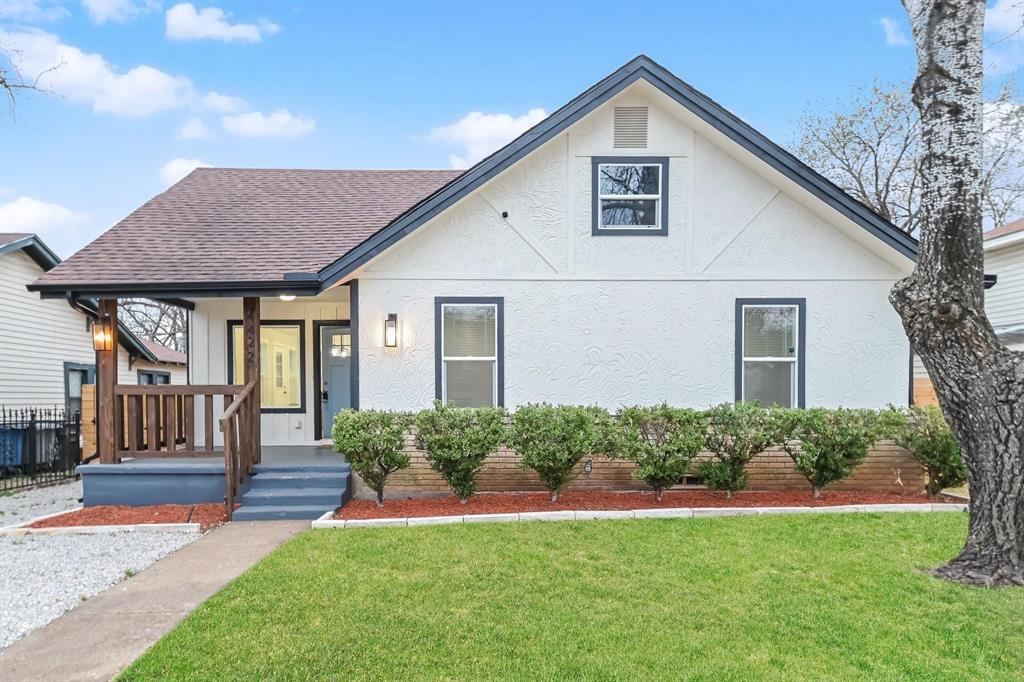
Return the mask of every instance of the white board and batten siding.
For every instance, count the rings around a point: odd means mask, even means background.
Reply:
[[[313,386],[313,363],[319,362],[319,348],[313,334],[313,321],[349,320],[349,287],[339,286],[316,297],[300,297],[288,302],[275,298],[261,298],[261,319],[265,321],[280,320],[303,320],[304,334],[305,375],[303,379],[305,410],[301,413],[263,413],[261,417],[262,441],[264,445],[308,444],[315,442],[314,428],[315,410],[320,409],[319,391]],[[242,319],[242,299],[196,299],[196,308],[191,314],[191,333],[190,364],[193,384],[226,384],[228,379],[228,321]],[[202,434],[204,416],[197,402],[197,432]],[[215,420],[222,411],[218,398],[215,402]],[[215,428],[215,441],[219,446],[222,442],[219,429]]]
[[[63,407],[65,403],[64,362],[95,366],[95,357],[88,317],[59,299],[41,299],[38,294],[27,290],[26,286],[37,279],[43,271],[35,261],[20,250],[0,255],[0,406],[8,408],[39,407]],[[172,383],[183,384],[189,382],[185,365],[166,365],[137,360],[130,364],[129,353],[121,346],[118,353],[118,383],[138,384],[138,369],[170,372]]]
[[[359,280],[360,407],[409,410],[428,406],[435,395],[434,297],[481,296],[504,298],[505,404],[510,407],[536,401],[617,406],[661,403],[701,407],[734,399],[735,301],[739,298],[806,298],[806,405],[879,408],[907,401],[909,344],[887,296],[892,283],[910,271],[911,262],[725,138],[657,90],[641,80],[491,180],[354,274]],[[591,165],[593,156],[669,157],[667,236],[592,236]],[[615,107],[647,107],[646,147],[621,146],[624,132],[644,138],[635,120],[615,141]],[[400,345],[394,349],[383,346],[383,321],[390,312],[398,315]]]

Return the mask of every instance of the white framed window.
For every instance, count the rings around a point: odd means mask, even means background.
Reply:
[[[737,399],[743,401],[757,401],[766,406],[803,407],[804,299],[761,300],[737,300]]]
[[[636,235],[647,234],[662,235],[667,234],[667,203],[668,159],[661,157],[594,157],[592,161],[593,183],[593,235]]]
[[[437,298],[435,302],[435,332],[437,358],[436,397],[446,403],[461,407],[497,406],[503,404],[502,317],[502,299],[480,298]]]
[[[304,320],[266,320],[261,322],[259,331],[260,353],[260,378],[261,408],[263,412],[289,412],[300,413],[305,411],[305,393],[304,389],[305,361]],[[228,353],[228,383],[241,385],[244,381],[244,330],[241,320],[229,320],[228,325],[229,338]]]

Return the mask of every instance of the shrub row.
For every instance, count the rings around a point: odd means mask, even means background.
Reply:
[[[746,467],[753,457],[771,447],[779,447],[791,457],[795,467],[808,481],[816,498],[829,485],[845,478],[864,460],[875,442],[887,437],[906,449],[927,469],[929,495],[963,482],[965,472],[959,449],[939,409],[932,407],[913,407],[907,410],[805,409],[766,408],[754,403],[726,403],[704,411],[666,406],[624,408],[614,415],[599,407],[527,404],[509,415],[503,408],[455,408],[436,401],[433,408],[416,413],[344,410],[336,416],[333,428],[334,449],[345,454],[353,469],[377,495],[377,505],[382,505],[387,477],[411,463],[404,449],[406,432],[414,424],[416,442],[429,463],[464,504],[477,489],[479,473],[487,457],[506,445],[517,453],[522,467],[535,471],[554,501],[572,478],[574,468],[588,455],[602,455],[635,463],[634,477],[650,486],[659,501],[664,490],[681,483],[692,470],[701,476],[709,489],[724,491],[728,497],[747,486]],[[695,464],[694,459],[702,452],[708,455]]]

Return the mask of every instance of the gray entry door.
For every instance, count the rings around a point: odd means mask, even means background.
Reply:
[[[351,407],[351,335],[349,326],[322,326],[321,331],[321,376],[322,384],[320,388],[323,431],[323,437],[330,437],[334,415],[346,408]]]

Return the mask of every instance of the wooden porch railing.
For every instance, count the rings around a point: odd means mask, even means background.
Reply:
[[[260,460],[258,394],[256,381],[243,386],[233,385],[115,385],[114,424],[116,462],[126,458],[208,457],[223,454],[225,466],[225,498],[228,520],[232,519],[235,494]],[[219,419],[224,444],[222,452],[214,448],[215,399],[222,398],[222,412]],[[197,432],[197,398],[202,408],[202,440]]]
[[[228,521],[232,521],[235,495],[239,487],[253,471],[254,464],[259,461],[259,448],[256,430],[251,420],[259,418],[257,384],[252,382],[244,386],[233,402],[228,405],[220,420],[220,427],[223,434],[225,466],[225,502]]]

